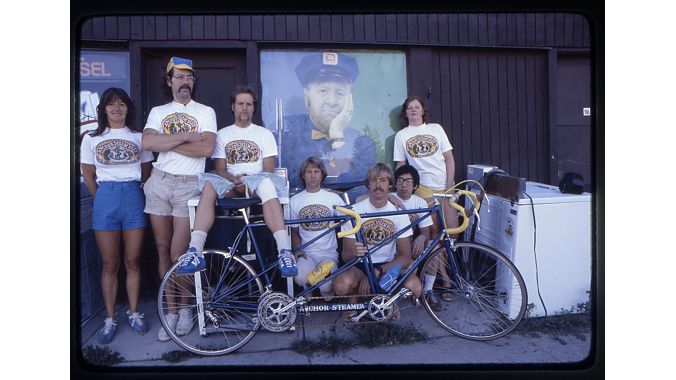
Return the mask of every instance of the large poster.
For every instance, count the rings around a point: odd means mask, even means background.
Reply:
[[[303,160],[312,155],[321,158],[326,166],[330,181],[341,182],[364,180],[367,169],[376,162],[392,162],[391,148],[393,136],[399,128],[399,109],[407,94],[407,85],[405,55],[402,51],[360,50],[263,50],[261,54],[262,118],[265,126],[275,134],[278,146],[280,166],[287,168],[291,189],[300,188],[299,167]]]
[[[96,129],[96,108],[99,102],[99,95],[105,90],[110,87],[115,87],[122,88],[129,94],[130,83],[129,76],[129,52],[123,52],[88,51],[83,50],[80,55],[80,132],[81,134],[88,130],[92,130]]]

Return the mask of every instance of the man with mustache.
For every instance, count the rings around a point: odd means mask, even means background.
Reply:
[[[283,277],[295,277],[298,272],[285,226],[283,210],[278,198],[286,186],[286,181],[280,176],[273,173],[277,159],[277,148],[272,133],[267,129],[253,123],[253,116],[258,104],[258,99],[253,89],[247,86],[236,86],[230,97],[231,107],[235,123],[220,130],[217,134],[216,146],[212,156],[217,173],[203,173],[198,176],[198,186],[201,191],[199,203],[195,213],[194,227],[192,232],[188,251],[179,260],[180,264],[176,271],[176,275],[188,275],[206,268],[206,260],[201,256],[208,233],[212,226],[215,218],[214,205],[218,198],[244,197],[247,189],[249,196],[261,198],[264,222],[269,229],[277,245],[280,272]]]
[[[190,234],[188,200],[199,194],[197,175],[205,171],[205,159],[212,154],[215,145],[217,128],[216,115],[211,107],[195,102],[192,98],[196,77],[191,60],[172,56],[167,65],[165,78],[173,98],[172,102],[152,108],[143,132],[142,143],[144,149],[159,153],[157,160],[153,165],[151,176],[145,184],[146,206],[144,211],[149,214],[158,254],[158,271],[161,277],[179,257],[187,250]],[[190,315],[182,311],[176,314],[170,314],[166,319],[179,336],[187,334],[193,325]],[[158,340],[165,341],[170,339],[163,327],[159,327]]]
[[[304,88],[304,102],[310,114],[304,115],[292,115],[284,119],[281,154],[282,164],[289,171],[290,187],[299,187],[302,174],[298,172],[304,159],[311,156],[319,157],[325,165],[329,180],[344,182],[361,180],[369,167],[375,163],[376,157],[375,144],[370,138],[349,126],[353,112],[352,87],[359,74],[359,70],[355,58],[342,54],[333,52],[309,53],[299,62],[295,69],[296,76]]]
[[[397,211],[397,207],[388,200],[389,191],[394,183],[392,169],[384,163],[377,163],[368,170],[366,177],[365,184],[369,191],[369,197],[355,204],[352,209],[360,214]],[[400,264],[403,272],[412,262],[411,245],[411,229],[403,233],[394,241],[376,251],[371,257],[376,276],[380,277],[395,265]],[[362,227],[368,248],[370,249],[409,225],[409,218],[405,215],[394,215],[383,217],[362,219]],[[364,294],[370,294],[371,290],[365,271],[364,263],[359,263],[336,277],[333,282],[335,294],[340,296]],[[363,256],[367,253],[366,246],[361,242],[356,241],[355,234],[343,238],[342,258],[345,263],[356,257]],[[417,300],[421,293],[420,279],[413,273],[403,285],[413,292]],[[349,230],[352,226],[344,225],[342,230]],[[393,315],[392,319],[398,318],[398,310]],[[350,302],[355,302],[357,298],[353,297]]]

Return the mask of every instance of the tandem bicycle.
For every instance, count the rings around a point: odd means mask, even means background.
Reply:
[[[184,349],[199,355],[220,355],[234,352],[250,341],[261,328],[273,332],[284,332],[295,326],[297,315],[342,310],[357,310],[350,319],[354,324],[364,320],[385,322],[395,314],[398,302],[413,295],[409,289],[401,287],[410,275],[417,272],[436,276],[432,291],[438,295],[451,292],[452,297],[434,310],[425,296],[419,299],[430,317],[445,330],[462,338],[482,341],[503,337],[515,329],[522,320],[527,308],[527,292],[523,278],[513,263],[496,250],[483,244],[469,241],[457,241],[452,236],[467,229],[470,217],[477,216],[480,204],[475,193],[457,188],[462,182],[443,194],[434,194],[434,203],[428,208],[364,214],[359,215],[347,206],[335,208],[340,214],[334,217],[285,220],[286,226],[303,223],[328,222],[329,226],[323,234],[293,250],[297,253],[328,233],[337,233],[339,237],[355,234],[357,241],[365,241],[361,227],[361,219],[415,213],[421,216],[403,229],[369,249],[366,255],[346,262],[325,278],[293,296],[273,287],[273,277],[279,276],[276,256],[266,257],[259,248],[254,231],[267,226],[262,222],[250,222],[245,209],[260,201],[256,199],[222,200],[221,207],[239,210],[246,223],[229,248],[222,250],[205,250],[206,269],[187,276],[176,276],[177,262],[162,277],[157,300],[158,312],[163,326],[172,340]],[[444,221],[441,203],[448,201],[463,220],[457,228],[441,229],[419,256],[414,259],[387,291],[379,288],[370,256],[425,219],[436,215],[439,221]],[[360,295],[362,302],[346,303],[338,296],[327,302],[321,297],[312,297],[313,292],[323,284],[363,261],[372,294]],[[185,308],[191,309],[196,326],[190,333],[180,336],[168,327],[165,316]],[[461,195],[472,201],[469,211],[459,204]],[[239,254],[242,249],[255,258],[251,264]],[[339,231],[345,223],[353,223],[350,231]]]

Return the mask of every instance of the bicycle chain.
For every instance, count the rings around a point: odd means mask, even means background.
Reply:
[[[333,323],[328,322],[324,323],[312,323],[298,322],[299,318],[297,317],[303,317],[310,316],[314,313],[330,313],[326,311],[318,312],[301,312],[299,311],[294,324],[293,327],[316,327],[337,326],[338,324],[342,324],[344,328],[354,327],[360,325],[374,324],[387,322],[389,320],[372,320],[368,318],[368,313],[357,322],[353,322],[342,317],[342,311],[336,311],[341,312],[341,316]],[[378,296],[383,296],[383,294],[364,294],[356,296],[356,297],[369,299]],[[342,296],[334,295],[331,301],[338,299],[355,297],[355,295],[348,295]],[[325,298],[315,296],[313,297],[306,297],[305,299],[307,303],[312,300],[322,300]],[[395,303],[395,306],[400,312],[414,305],[399,307]],[[356,311],[359,313],[365,309]]]

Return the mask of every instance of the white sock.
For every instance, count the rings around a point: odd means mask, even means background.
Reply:
[[[276,242],[278,248],[279,254],[284,249],[290,250],[290,245],[288,237],[287,231],[283,229],[273,233],[273,236]]]
[[[191,235],[191,240],[189,245],[190,247],[194,247],[198,253],[201,253],[204,249],[205,242],[207,237],[207,233],[202,231],[196,230],[194,230]]]
[[[434,275],[430,275],[426,274],[424,275],[423,288],[424,292],[427,292],[432,290],[434,281],[435,281],[436,276]]]

